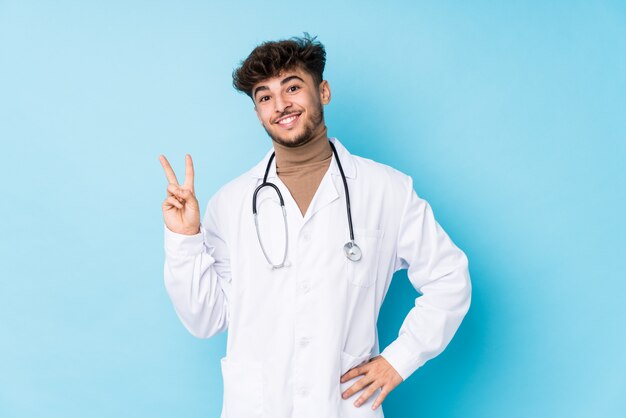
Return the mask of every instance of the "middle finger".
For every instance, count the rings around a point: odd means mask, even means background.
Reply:
[[[364,376],[364,377],[360,379],[351,386],[345,391],[344,391],[342,395],[343,399],[346,399],[350,397],[354,394],[362,389],[371,383],[372,383],[373,379],[369,378],[368,376]]]

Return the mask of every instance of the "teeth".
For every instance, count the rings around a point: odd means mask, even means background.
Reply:
[[[291,116],[293,117],[289,117],[278,122],[281,124],[288,124],[295,120],[296,118],[296,116]]]

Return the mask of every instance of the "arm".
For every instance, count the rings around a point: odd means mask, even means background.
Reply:
[[[177,234],[165,227],[165,255],[164,276],[165,286],[179,318],[190,333],[199,338],[208,338],[228,328],[228,300],[227,295],[230,282],[230,267],[227,247],[217,228],[211,201],[209,203],[203,222],[200,226],[200,232],[194,235]]]
[[[408,268],[408,277],[412,284],[422,295],[415,300],[415,304],[406,317],[400,329],[398,338],[385,348],[381,354],[404,379],[429,360],[441,353],[452,338],[469,308],[471,297],[471,286],[468,269],[468,261],[465,255],[452,241],[436,221],[429,204],[418,197],[413,189],[412,179],[409,183],[408,198],[402,215],[398,237],[396,265],[397,269]]]
[[[365,389],[354,403],[358,408],[380,388],[381,390],[372,405],[373,410],[377,408],[391,391],[427,361],[442,352],[454,335],[469,307],[471,290],[468,269],[468,262],[464,253],[454,245],[447,235],[435,220],[431,209],[427,202],[419,198],[413,190],[412,181],[408,176],[406,187],[406,197],[400,218],[395,265],[396,269],[408,268],[408,277],[412,284],[423,295],[415,300],[415,304],[406,317],[400,329],[398,338],[386,347],[379,356],[372,358],[369,362],[352,369],[342,376],[340,382],[344,382],[360,375],[364,376],[342,394],[343,398],[347,399],[360,390]]]
[[[207,338],[227,328],[228,322],[227,288],[230,281],[230,264],[226,244],[218,229],[214,207],[214,198],[209,202],[202,225],[200,221],[199,209],[193,186],[194,171],[191,156],[186,155],[186,181],[180,185],[168,161],[164,156],[159,157],[168,181],[167,196],[162,206],[165,225],[165,257],[164,276],[166,288],[178,316],[187,329],[196,337]]]

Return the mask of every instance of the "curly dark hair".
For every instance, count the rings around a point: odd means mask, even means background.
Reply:
[[[322,81],[326,58],[325,47],[314,37],[305,32],[303,37],[293,37],[287,40],[269,41],[258,45],[233,73],[233,85],[236,90],[243,92],[252,98],[252,90],[254,85],[262,81],[276,76],[285,71],[291,70],[298,67],[310,74],[318,86]]]

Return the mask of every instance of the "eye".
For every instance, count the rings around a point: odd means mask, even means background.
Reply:
[[[258,100],[259,102],[263,102],[269,100],[270,97],[266,95],[267,96],[261,96]]]
[[[298,90],[301,88],[297,85],[293,85],[289,87],[288,87],[287,91],[289,92],[293,92]]]

